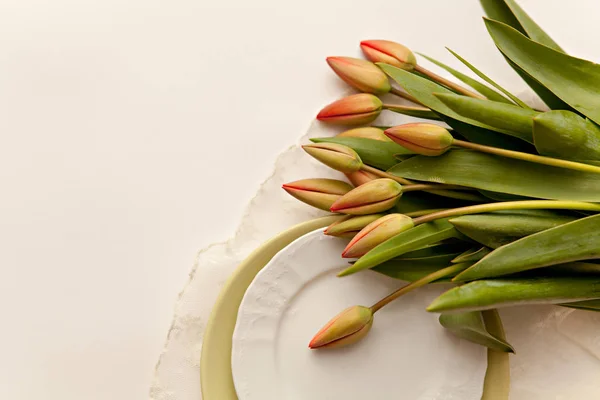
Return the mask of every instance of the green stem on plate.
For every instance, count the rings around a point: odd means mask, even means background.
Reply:
[[[447,87],[463,95],[474,98],[483,99],[488,99],[482,95],[469,90],[460,85],[453,82],[440,76],[429,70],[421,66],[416,65],[414,69],[417,72],[426,76],[442,85]]]
[[[441,211],[443,211],[448,210],[445,208],[441,208],[437,209],[427,209],[404,213],[404,215],[408,216],[409,217],[418,217],[429,214]]]
[[[456,208],[443,211],[435,212],[412,219],[415,226],[438,219],[465,215],[508,210],[531,209],[566,209],[588,211],[596,211],[600,212],[600,204],[575,201],[549,200],[526,200],[522,201],[513,201],[494,203],[481,204]]]
[[[592,165],[571,161],[536,155],[532,154],[509,150],[497,148],[455,139],[452,144],[461,147],[510,158],[522,160],[551,166],[585,172],[600,173],[600,167]]]
[[[383,307],[399,297],[413,290],[426,285],[432,282],[445,277],[459,273],[466,269],[466,268],[472,264],[455,264],[439,270],[430,274],[399,289],[379,301],[370,308],[373,313],[375,313]]]

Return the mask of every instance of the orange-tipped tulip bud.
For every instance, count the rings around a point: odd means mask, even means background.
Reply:
[[[285,184],[282,186],[284,190],[297,199],[316,208],[329,211],[332,204],[345,194],[352,190],[352,186],[345,182],[332,179],[309,179],[301,180]]]
[[[384,94],[390,91],[391,87],[387,75],[372,62],[360,59],[348,57],[328,57],[327,62],[336,74],[343,80],[351,86],[362,92],[377,94]]]
[[[427,123],[411,123],[393,127],[386,130],[385,134],[396,143],[418,154],[429,156],[437,156],[442,154],[449,150],[454,140],[452,136],[448,130],[440,126]]]
[[[348,216],[341,220],[335,222],[325,229],[324,234],[326,235],[340,237],[353,237],[366,226],[384,216],[381,214],[371,214],[373,215]]]
[[[354,237],[342,253],[342,257],[347,258],[357,258],[362,256],[372,249],[394,236],[415,226],[411,217],[401,214],[389,214],[378,219],[368,225],[357,234]]]
[[[353,215],[363,215],[376,213],[385,211],[395,206],[402,194],[402,186],[397,182],[388,178],[384,178],[371,181],[356,188],[344,195],[333,204],[330,209],[332,212],[336,212]]]
[[[371,94],[362,93],[345,97],[330,104],[323,108],[317,116],[318,120],[329,123],[341,125],[358,125],[370,123],[378,117],[382,110],[383,104],[379,98]]]
[[[373,323],[373,314],[370,308],[362,306],[352,306],[343,311],[327,323],[314,337],[309,344],[309,348],[313,349],[326,348],[336,348],[352,344],[357,342],[367,335]]]
[[[371,181],[376,179],[380,179],[380,177],[372,173],[367,171],[360,170],[354,172],[345,174],[352,184],[357,187]]]
[[[408,71],[412,71],[417,64],[416,58],[410,49],[398,43],[385,40],[367,40],[361,42],[361,48],[366,57],[373,62],[380,62],[395,66]]]
[[[302,146],[307,153],[324,164],[340,172],[349,173],[360,170],[363,164],[361,159],[355,151],[349,147],[340,144],[330,143],[316,143]]]
[[[387,142],[391,142],[391,140],[384,134],[384,130],[379,128],[371,127],[362,127],[360,128],[356,128],[344,131],[336,136],[341,137],[352,137],[363,138],[382,141]]]

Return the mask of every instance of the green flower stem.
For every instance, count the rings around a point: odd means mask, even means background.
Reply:
[[[418,217],[436,212],[448,210],[445,208],[440,208],[438,209],[429,209],[416,211],[405,213],[403,214],[409,217]]]
[[[439,279],[452,275],[455,275],[465,269],[472,264],[462,263],[464,264],[455,264],[432,273],[397,290],[379,301],[370,308],[373,313],[375,313],[383,307],[399,297],[415,289],[419,288]]]
[[[457,208],[436,212],[412,219],[415,226],[438,219],[473,214],[508,210],[531,209],[566,209],[592,211],[596,211],[600,212],[600,204],[575,201],[541,200],[526,200],[522,201],[514,201],[482,204]]]
[[[471,201],[486,201],[487,199],[479,195],[463,191],[470,188],[461,187],[462,191],[443,190],[443,185],[439,184],[435,184],[435,190],[431,189],[425,190],[426,192],[445,197]],[[413,185],[414,182],[388,173],[364,164],[360,168],[365,171],[370,172],[382,178],[388,178],[404,185]]]
[[[401,90],[392,87],[390,91],[390,93],[391,93],[398,96],[410,101],[416,104],[423,105],[423,104],[416,99],[416,98],[409,94]]]
[[[522,160],[551,166],[568,169],[594,173],[600,173],[600,167],[592,165],[559,159],[515,151],[497,148],[464,141],[455,139],[453,142],[454,145],[483,152],[510,158]]]
[[[463,95],[468,96],[474,98],[482,99],[486,99],[486,97],[474,92],[467,89],[453,82],[438,75],[433,72],[428,70],[422,66],[416,65],[414,69],[417,72],[426,76],[442,85],[447,87]]]

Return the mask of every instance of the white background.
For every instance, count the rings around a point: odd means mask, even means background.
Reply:
[[[232,235],[248,201],[272,167],[276,155],[300,137],[320,107],[336,98],[344,88],[323,61],[327,55],[356,55],[359,39],[384,38],[395,40],[459,67],[442,48],[448,45],[509,88],[519,92],[524,86],[504,63],[486,35],[476,0],[333,2],[309,0],[287,4],[276,0],[206,2],[202,0],[0,0],[0,317],[0,399],[130,399],[147,398],[150,381],[170,323],[174,303],[200,248]],[[524,0],[519,3],[572,54],[600,61],[597,28],[599,15],[596,1]]]

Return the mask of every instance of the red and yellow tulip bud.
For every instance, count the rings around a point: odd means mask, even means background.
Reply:
[[[384,94],[389,92],[391,88],[387,75],[373,63],[366,60],[348,57],[328,57],[327,62],[336,74],[343,80],[351,86],[362,92],[377,94]]]
[[[329,211],[332,204],[345,194],[352,190],[352,186],[345,182],[332,179],[324,179],[319,178],[315,179],[309,179],[301,180],[285,184],[281,187],[288,193],[297,199],[316,208]]]
[[[377,213],[385,211],[395,206],[402,194],[402,186],[397,182],[388,178],[384,178],[368,182],[352,190],[344,195],[333,204],[330,209],[332,212],[336,212],[353,215],[363,215]]]
[[[338,171],[345,173],[351,173],[360,170],[363,164],[361,159],[355,151],[349,147],[340,144],[330,143],[317,143],[302,146],[307,153],[324,164]]]
[[[391,140],[385,135],[384,130],[379,128],[373,127],[361,127],[347,130],[338,134],[337,137],[351,137],[362,138],[387,142],[391,142]]]
[[[347,216],[339,221],[335,222],[325,229],[324,234],[326,235],[338,237],[353,237],[366,226],[384,216],[381,214],[373,214],[371,215]]]
[[[347,258],[357,258],[362,256],[372,249],[394,236],[415,226],[411,217],[401,214],[390,214],[382,217],[369,224],[358,233],[354,237],[342,253],[342,257]]]
[[[380,177],[372,173],[367,171],[360,170],[354,172],[345,174],[352,184],[357,187],[371,181],[376,179],[380,179]]]
[[[417,64],[416,58],[410,49],[398,43],[385,40],[367,40],[361,42],[361,48],[366,57],[371,61],[375,63],[380,62],[395,66],[408,71],[412,71]]]
[[[349,96],[336,101],[326,106],[318,113],[317,118],[319,121],[340,125],[360,125],[369,123],[373,121],[378,117],[382,110],[383,104],[379,98],[371,94],[363,93]]]
[[[313,338],[309,344],[309,348],[313,349],[328,348],[336,348],[352,344],[360,340],[365,337],[371,328],[373,321],[373,314],[370,308],[362,306],[352,306],[343,311],[327,323]]]
[[[388,137],[400,145],[418,154],[429,156],[438,156],[450,149],[454,140],[452,136],[448,130],[438,125],[426,123],[410,123],[389,128],[384,132]]]

